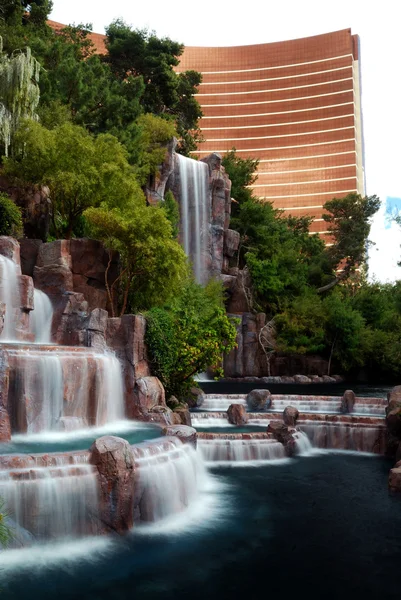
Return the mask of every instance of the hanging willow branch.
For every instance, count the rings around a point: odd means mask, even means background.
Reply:
[[[18,126],[20,120],[26,118],[37,120],[36,109],[38,105],[40,96],[39,85],[40,63],[33,57],[29,46],[24,52],[20,51],[14,53],[9,57],[2,53],[2,39],[0,35],[0,145],[4,147],[4,154],[8,156],[12,141],[13,135]]]

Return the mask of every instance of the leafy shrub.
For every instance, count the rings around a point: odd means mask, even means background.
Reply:
[[[4,193],[0,193],[0,235],[5,236],[21,237],[23,228],[22,225],[22,216],[20,208]]]

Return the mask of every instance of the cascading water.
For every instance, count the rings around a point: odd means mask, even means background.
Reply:
[[[16,328],[17,322],[17,314],[20,304],[20,297],[18,277],[19,273],[18,268],[14,262],[0,254],[0,301],[4,303],[6,307],[4,319],[4,326],[0,338],[0,342],[11,342],[18,341]]]
[[[41,348],[34,345],[15,349],[10,346],[6,351],[10,369],[10,394],[14,398],[9,410],[13,432],[39,433],[62,430],[66,431],[89,426],[98,426],[123,419],[125,415],[122,372],[120,362],[113,354],[98,354],[84,348],[76,349],[65,347],[49,347]]]
[[[265,434],[250,436],[250,439],[235,439],[235,433],[230,440],[230,435],[220,435],[210,439],[202,438],[198,440],[198,445],[203,457],[206,462],[219,463],[242,463],[252,461],[258,462],[263,461],[272,461],[286,458],[285,447],[279,442],[270,438]]]
[[[49,344],[51,341],[51,330],[53,315],[53,306],[48,296],[43,292],[35,288],[34,293],[34,309],[30,315],[30,320],[31,330],[34,335],[35,343],[40,344]]]
[[[192,502],[197,499],[202,482],[207,476],[202,459],[190,444],[183,444],[178,438],[168,438],[155,441],[151,443],[134,446],[133,450],[136,464],[139,471],[139,486],[138,495],[140,499],[139,505],[140,519],[149,522],[161,520],[185,509]]]
[[[300,455],[305,455],[309,454],[312,450],[312,445],[308,437],[303,431],[298,431],[292,435],[295,441],[295,454]]]
[[[179,164],[181,191],[181,237],[185,252],[191,258],[195,277],[198,283],[207,283],[207,263],[206,259],[209,234],[209,211],[208,182],[209,172],[207,164],[177,154]]]
[[[98,513],[98,496],[97,477],[93,467],[87,464],[79,464],[54,467],[34,467],[0,471],[0,496],[4,500],[7,513],[12,520],[17,526],[17,533],[19,538],[21,531],[28,532],[24,537],[29,540],[30,535],[36,541],[46,540],[54,538],[74,537],[97,533],[99,528]]]

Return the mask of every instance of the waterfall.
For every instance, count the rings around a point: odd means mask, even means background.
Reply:
[[[138,495],[140,499],[139,505],[140,519],[144,521],[158,521],[179,512],[188,507],[190,503],[197,499],[201,482],[207,477],[204,465],[200,456],[190,444],[184,444],[177,438],[168,438],[149,443],[133,446],[133,450],[136,464],[139,470],[139,488]]]
[[[310,453],[312,449],[312,445],[308,437],[305,433],[301,431],[297,431],[293,436],[295,440],[295,454],[300,455],[305,455]]]
[[[17,341],[17,334],[16,325],[18,321],[16,311],[19,310],[20,300],[19,284],[18,277],[19,273],[17,265],[12,261],[4,256],[0,255],[0,301],[4,303],[6,307],[3,331],[0,335],[0,340],[3,342],[7,341],[12,342]]]
[[[9,471],[0,471],[0,496],[4,499],[6,510],[10,518],[17,523],[18,527],[28,532],[37,540],[92,534],[98,532],[98,502],[97,477],[93,467],[85,464],[43,468],[13,469]]]
[[[265,433],[263,437],[256,437],[249,439],[231,439],[227,436],[211,439],[198,439],[198,445],[203,457],[206,462],[214,462],[225,463],[229,462],[238,463],[242,463],[252,461],[267,461],[278,460],[286,458],[285,448],[281,443],[273,439],[268,438]]]
[[[35,343],[42,344],[49,344],[51,341],[51,331],[53,315],[53,306],[48,296],[42,291],[35,289],[34,292],[34,310],[31,312],[30,317],[31,330],[34,335]]]
[[[124,419],[125,415],[123,382],[121,365],[118,359],[112,354],[102,355],[97,356],[97,368],[96,372],[97,380],[98,396],[96,418],[96,426],[101,425],[113,421]]]
[[[181,237],[185,252],[191,258],[195,277],[198,283],[207,283],[207,255],[209,231],[209,210],[208,183],[209,171],[208,164],[178,155],[181,187]]]
[[[233,396],[218,396],[206,395],[203,401],[201,406],[202,410],[209,411],[217,411],[221,412],[227,410],[232,403],[245,405],[246,407],[246,401],[245,396],[231,397]]]
[[[34,345],[23,348],[7,350],[10,367],[10,390],[13,400],[10,411],[13,432],[38,433],[63,430],[69,431],[94,425],[98,426],[123,419],[125,414],[122,370],[120,363],[113,354],[97,354],[88,349],[57,346],[51,349],[40,349]]]

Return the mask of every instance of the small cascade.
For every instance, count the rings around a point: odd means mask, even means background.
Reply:
[[[15,349],[11,346],[6,349],[10,366],[10,396],[13,400],[10,406],[10,418],[13,432],[39,433],[53,431],[69,431],[89,426],[98,426],[123,419],[125,414],[122,372],[120,362],[113,354],[96,354],[88,349],[51,346],[42,347],[34,345]]]
[[[353,408],[352,414],[366,415],[385,416],[386,400],[379,398],[371,398],[361,399],[357,398]]]
[[[306,455],[311,453],[312,449],[312,445],[308,437],[305,433],[301,431],[297,431],[293,436],[295,443],[295,455]]]
[[[18,277],[20,273],[15,263],[4,256],[0,255],[0,301],[4,303],[6,307],[3,330],[0,336],[0,342],[13,342],[18,341],[16,325],[18,321],[17,312],[20,307],[20,294]]]
[[[139,507],[140,520],[148,522],[159,521],[185,509],[189,504],[197,499],[201,485],[207,476],[202,459],[190,444],[184,444],[177,438],[164,438],[142,444],[134,445],[133,449],[136,465],[139,470],[139,480],[138,484],[139,490],[134,490],[139,500]]]
[[[98,515],[98,499],[97,476],[93,467],[87,464],[24,468],[0,471],[0,496],[4,499],[6,510],[10,518],[17,524],[18,528],[27,532],[37,541],[87,535],[97,533],[99,528]]]
[[[205,283],[207,279],[207,263],[206,258],[207,254],[209,231],[209,211],[208,184],[209,170],[207,164],[177,154],[179,165],[181,188],[181,238],[186,254],[191,258],[195,277],[198,283]]]
[[[227,462],[240,463],[252,461],[269,461],[280,460],[286,458],[285,448],[281,443],[271,438],[266,434],[248,434],[244,436],[240,434],[219,434],[215,436],[211,434],[204,434],[205,437],[198,437],[198,445],[203,457],[206,462],[216,462],[223,463]]]
[[[209,413],[205,412],[191,412],[191,418],[192,426],[196,428],[219,427],[226,427],[231,425],[228,421],[227,417],[227,413],[221,413],[213,412]]]
[[[30,320],[31,330],[34,335],[35,344],[49,344],[51,341],[51,331],[53,315],[53,307],[49,297],[42,291],[34,289],[34,309],[30,315]]]
[[[246,406],[246,401],[245,396],[236,396],[218,395],[214,396],[210,395],[206,395],[202,403],[201,407],[202,411],[226,411],[232,403],[239,404]]]
[[[372,424],[336,422],[298,421],[298,423],[309,439],[313,447],[328,449],[343,450],[374,453],[383,454],[385,447],[385,428],[384,424]]]
[[[269,409],[270,412],[283,412],[286,407],[290,405],[298,409],[299,412],[321,413],[330,414],[339,414],[341,411],[341,397],[309,396],[272,395],[272,404]]]
[[[96,418],[96,426],[110,422],[124,419],[125,415],[124,398],[124,390],[122,373],[120,361],[112,354],[96,356],[97,366],[96,372],[97,382],[98,396]]]

